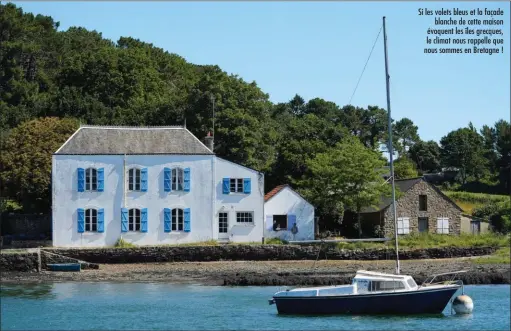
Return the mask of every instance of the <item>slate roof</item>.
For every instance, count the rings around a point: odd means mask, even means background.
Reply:
[[[422,176],[417,178],[403,179],[394,181],[396,188],[396,192],[398,187],[402,193],[406,193],[409,190],[416,184],[422,180]],[[392,197],[382,197],[378,206],[378,208],[370,207],[364,207],[361,211],[361,213],[369,213],[383,210],[384,209],[391,205],[392,201]]]
[[[155,127],[126,127],[104,126],[82,126],[54,153],[58,155],[104,155],[143,154],[147,155],[156,154],[208,155],[215,154],[187,129],[181,126]]]

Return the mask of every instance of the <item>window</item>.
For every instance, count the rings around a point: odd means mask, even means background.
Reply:
[[[242,193],[244,192],[243,187],[243,178],[230,178],[230,192],[235,193]]]
[[[129,210],[129,214],[128,225],[129,225],[128,230],[131,231],[140,231],[141,229],[141,213],[140,209],[139,209],[134,208]]]
[[[173,168],[172,171],[172,190],[177,191],[182,191],[183,189],[184,176],[183,169],[181,168]]]
[[[427,195],[419,195],[419,211],[427,211]]]
[[[448,234],[449,232],[449,219],[445,217],[439,217],[437,220],[437,233],[440,234]]]
[[[410,287],[413,288],[417,286],[416,282],[411,278],[408,278],[407,282]]]
[[[172,231],[183,231],[184,229],[184,213],[183,209],[175,208],[176,209],[172,209]]]
[[[253,223],[253,213],[251,212],[237,212],[236,217],[236,219],[237,223]]]
[[[97,170],[94,168],[89,168],[85,170],[85,190],[88,191],[96,191],[97,189]]]
[[[288,225],[287,219],[287,215],[273,215],[273,230],[276,231],[282,230],[286,230]]]
[[[398,225],[397,231],[398,229],[398,235],[401,234],[408,234],[410,233],[409,224],[409,218],[399,217],[397,221],[397,227]]]
[[[228,231],[228,213],[219,213],[219,233],[227,233]]]
[[[141,170],[136,168],[133,168],[129,170],[128,179],[129,179],[128,190],[130,191],[140,191],[141,189]]]
[[[96,232],[97,230],[98,221],[97,216],[97,210],[95,209],[86,209],[85,214],[85,231],[88,232]]]
[[[400,281],[371,281],[369,285],[369,291],[385,291],[394,290],[405,289],[405,288],[404,284]]]

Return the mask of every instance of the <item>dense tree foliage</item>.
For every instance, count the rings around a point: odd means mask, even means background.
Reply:
[[[297,94],[288,102],[273,104],[255,82],[246,82],[235,75],[230,75],[213,65],[194,65],[177,55],[131,37],[122,37],[116,42],[105,39],[99,32],[73,26],[66,31],[58,31],[59,24],[50,17],[25,13],[11,3],[0,6],[0,140],[2,151],[2,196],[17,200],[30,209],[49,210],[49,163],[51,154],[73,130],[72,120],[59,121],[54,118],[73,118],[82,123],[104,125],[173,125],[185,123],[190,131],[200,138],[213,130],[213,108],[215,115],[215,151],[219,156],[265,172],[267,191],[280,184],[292,183],[318,205],[322,224],[334,223],[339,213],[339,204],[356,209],[362,204],[373,200],[362,194],[351,201],[344,199],[334,201],[314,189],[319,187],[318,171],[334,165],[329,182],[352,168],[366,169],[370,166],[384,165],[385,160],[379,151],[387,146],[387,111],[376,106],[358,107],[350,105],[343,106],[318,98],[307,101]],[[485,126],[478,132],[472,125],[449,133],[442,138],[440,146],[435,141],[421,141],[417,127],[408,117],[392,122],[395,147],[399,157],[396,163],[398,177],[416,176],[415,168],[421,173],[438,172],[447,167],[460,169],[460,182],[465,184],[476,183],[475,191],[483,187],[502,193],[510,191],[511,130],[508,122],[502,120],[491,126]],[[43,199],[37,208],[26,203],[34,195]],[[355,151],[351,159],[344,154],[342,148]],[[364,168],[353,160],[369,162]],[[367,174],[366,180],[374,181],[372,175]],[[36,176],[28,170],[41,171]],[[336,162],[344,157],[346,162]]]

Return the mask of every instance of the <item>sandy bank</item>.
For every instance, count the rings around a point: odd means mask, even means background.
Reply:
[[[43,271],[39,273],[35,272],[1,272],[1,282],[77,281],[132,281],[155,282],[184,283],[198,283],[208,285],[267,285],[344,284],[350,281],[356,271],[361,269],[385,272],[394,272],[395,265],[393,261],[317,261],[313,270],[314,261],[308,260],[298,261],[233,261],[211,262],[186,262],[131,264],[102,264],[98,270],[85,270],[80,273]],[[468,259],[435,259],[433,260],[409,260],[401,262],[401,273],[414,276],[417,282],[422,282],[425,277],[432,274],[467,269],[471,271],[462,277],[465,284],[510,284],[510,266],[505,264],[490,264],[476,265]]]

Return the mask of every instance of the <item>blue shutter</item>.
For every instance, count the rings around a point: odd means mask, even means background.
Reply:
[[[291,230],[294,224],[296,224],[296,215],[288,214],[287,218],[288,220],[288,230]]]
[[[85,219],[84,221],[85,216],[84,209],[80,208],[78,208],[77,211],[77,219],[78,229],[77,229],[79,233],[83,233],[84,231]]]
[[[104,168],[101,168],[97,169],[97,191],[102,192],[104,191]]]
[[[228,178],[223,178],[223,194],[229,194],[230,192],[230,179]]]
[[[128,209],[126,208],[121,208],[121,232],[128,232]]]
[[[168,208],[164,208],[164,232],[171,232],[171,210]]]
[[[184,232],[190,232],[191,230],[191,213],[190,208],[186,208],[185,210],[184,208]]]
[[[244,193],[246,194],[250,194],[251,192],[251,179],[249,178],[244,178]]]
[[[148,232],[148,215],[147,208],[143,208],[142,210],[141,208],[141,232]]]
[[[190,168],[185,168],[184,171],[184,191],[186,192],[190,192],[191,188],[191,179]]]
[[[85,170],[82,168],[78,168],[77,171],[77,186],[78,192],[83,192],[85,187]]]
[[[146,168],[142,168],[141,171],[141,191],[143,192],[147,192],[148,188],[148,169]]]
[[[167,192],[171,192],[171,169],[166,167],[164,169],[164,191]]]
[[[102,208],[100,209],[98,209],[97,216],[97,232],[103,233],[104,231],[104,209]]]

